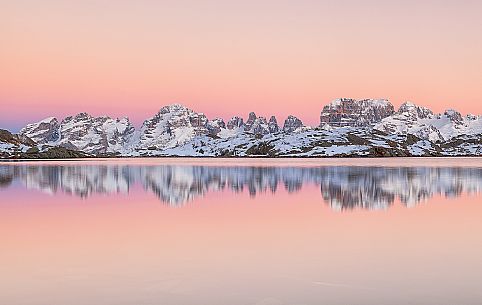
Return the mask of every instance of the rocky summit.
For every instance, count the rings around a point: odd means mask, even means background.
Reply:
[[[394,106],[387,100],[382,99],[380,100],[369,99],[359,100],[343,98],[333,101],[324,107],[320,115],[320,124],[328,124],[337,127],[344,127],[348,126],[355,127],[366,127],[387,117],[394,113]]]
[[[482,117],[475,115],[463,115],[452,109],[439,114],[410,102],[404,102],[396,112],[388,100],[365,99],[359,100],[342,98],[333,101],[322,108],[319,125],[315,127],[306,126],[299,118],[289,114],[281,128],[275,116],[265,117],[252,112],[245,119],[240,116],[234,116],[226,122],[221,118],[208,119],[206,115],[179,104],[164,106],[153,117],[146,119],[139,129],[134,128],[128,118],[114,119],[106,116],[96,117],[83,113],[67,117],[62,120],[52,117],[27,125],[16,135],[0,129],[0,158],[62,158],[108,156],[137,157],[142,156],[251,157],[373,157],[398,156],[482,156]]]
[[[74,116],[69,116],[65,118],[59,123],[58,119],[54,118],[48,118],[36,123],[29,124],[22,129],[19,134],[28,137],[40,145],[55,146],[63,147],[75,151],[81,151],[90,154],[124,153],[126,148],[130,145],[134,135],[135,129],[127,118],[119,119],[113,119],[106,116],[98,117],[94,117],[86,113],[80,113]]]

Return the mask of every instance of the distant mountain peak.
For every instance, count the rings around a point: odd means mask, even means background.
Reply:
[[[394,114],[394,107],[387,99],[368,99],[358,100],[347,98],[341,98],[335,100],[324,106],[320,116],[320,126],[327,124],[336,127],[351,126],[364,127],[379,122],[384,118]]]
[[[35,123],[27,124],[18,135],[5,135],[0,141],[0,158],[7,156],[19,156],[29,150],[43,150],[46,146],[78,152],[78,157],[86,154],[97,155],[112,154],[126,156],[295,156],[365,156],[458,155],[482,155],[482,117],[473,115],[462,116],[459,112],[450,109],[441,114],[435,114],[429,109],[407,101],[395,112],[391,103],[384,99],[364,99],[360,100],[341,98],[333,101],[322,108],[319,128],[306,127],[298,117],[289,114],[281,128],[275,116],[259,116],[254,112],[249,113],[246,122],[239,116],[233,116],[226,124],[222,118],[208,119],[204,113],[195,111],[183,105],[176,103],[161,107],[152,117],[145,120],[140,129],[136,130],[127,117],[114,119],[107,116],[95,117],[85,112],[66,117],[61,121],[52,116]]]
[[[453,122],[461,124],[463,121],[462,115],[457,111],[453,109],[449,109],[445,111],[444,114],[446,116]]]
[[[409,115],[413,118],[426,118],[433,115],[433,112],[429,109],[425,107],[416,105],[412,102],[408,101],[403,103],[402,104],[397,112],[399,114],[404,114],[404,113]]]
[[[240,128],[244,126],[244,122],[243,118],[242,118],[238,116],[234,116],[229,120],[227,124],[227,128],[231,130],[236,128]]]
[[[35,123],[28,124],[20,130],[19,134],[24,135],[30,138],[37,143],[44,144],[58,141],[60,136],[59,125],[57,118],[53,117],[49,117]]]
[[[161,108],[159,111],[159,113],[163,114],[173,112],[185,111],[194,112],[193,110],[181,104],[177,103],[173,103],[162,107]]]
[[[268,128],[270,133],[275,133],[279,132],[280,129],[278,125],[276,117],[274,115],[270,117],[268,124]]]
[[[287,133],[290,133],[295,131],[303,127],[304,127],[304,125],[302,121],[298,118],[296,116],[290,115],[289,115],[286,119],[283,126],[283,131]]]

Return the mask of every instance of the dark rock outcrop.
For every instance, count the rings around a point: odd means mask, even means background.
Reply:
[[[234,116],[228,121],[227,125],[227,129],[233,130],[231,129],[239,128],[244,126],[243,118],[237,117],[239,116]]]
[[[283,131],[287,133],[293,132],[294,131],[304,126],[301,120],[298,118],[292,115],[289,115],[285,121],[283,127]]]
[[[268,129],[270,133],[274,133],[279,132],[279,127],[275,116],[271,116],[269,121],[268,124]]]

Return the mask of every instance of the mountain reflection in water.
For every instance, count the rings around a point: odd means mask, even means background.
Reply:
[[[8,164],[0,166],[0,189],[11,187],[17,180],[28,189],[34,189],[53,194],[62,192],[86,198],[95,193],[106,194],[127,193],[133,185],[139,183],[147,190],[154,192],[161,202],[171,206],[180,206],[208,193],[228,189],[236,193],[247,191],[252,196],[268,191],[274,193],[282,186],[290,193],[301,191],[303,184],[313,184],[320,186],[322,199],[335,210],[360,208],[369,209],[384,209],[390,207],[397,198],[406,206],[413,206],[438,194],[453,198],[464,193],[478,193],[482,187],[482,168],[438,167],[374,167],[350,166],[293,167],[241,166],[162,165],[97,165],[93,164],[65,165]]]

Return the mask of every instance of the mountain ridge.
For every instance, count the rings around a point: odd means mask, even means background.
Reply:
[[[319,126],[307,126],[296,116],[290,115],[279,125],[276,116],[266,117],[250,112],[246,120],[239,116],[234,116],[226,122],[221,118],[208,119],[204,113],[195,111],[178,103],[161,107],[157,113],[146,119],[140,128],[136,129],[128,118],[94,117],[84,112],[60,120],[52,116],[35,123],[31,123],[22,128],[17,136],[27,142],[10,143],[0,138],[0,157],[5,158],[29,158],[27,151],[45,152],[58,147],[92,156],[174,156],[239,157],[254,156],[277,157],[337,157],[430,156],[482,156],[482,117],[473,115],[462,116],[459,112],[450,109],[441,114],[436,114],[428,108],[409,102],[403,103],[397,111],[387,99],[367,99],[359,100],[342,98],[332,101],[321,109]]]

